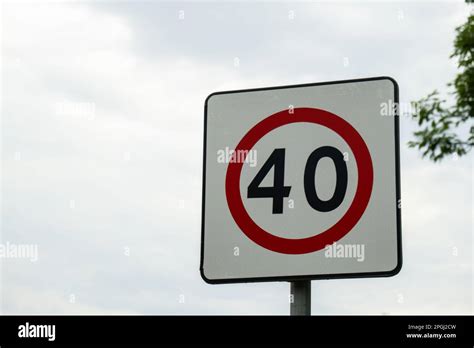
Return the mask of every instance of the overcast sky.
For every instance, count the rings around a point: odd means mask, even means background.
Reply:
[[[57,2],[33,3],[6,2],[1,5],[2,55],[2,198],[1,242],[38,244],[39,260],[0,258],[1,312],[10,314],[119,313],[150,314],[288,314],[289,283],[206,285],[199,276],[203,111],[204,98],[213,91],[389,75],[399,81],[401,102],[416,100],[436,88],[446,93],[445,85],[455,77],[457,62],[450,60],[455,28],[466,20],[470,9],[462,1],[426,2],[265,2],[257,3],[177,2]],[[452,314],[473,312],[473,155],[433,164],[406,146],[415,125],[408,117],[401,117],[402,210],[404,266],[400,274],[392,278],[313,281],[312,314]]]

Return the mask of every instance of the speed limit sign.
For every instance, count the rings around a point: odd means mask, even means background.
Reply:
[[[393,78],[385,77],[212,93],[206,100],[205,106],[201,262],[201,276],[207,283],[216,283],[385,276],[395,275],[401,268],[401,244],[398,107],[398,86]]]

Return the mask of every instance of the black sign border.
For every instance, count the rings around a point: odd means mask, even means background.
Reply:
[[[402,247],[401,218],[400,157],[399,106],[399,88],[396,80],[388,76],[379,76],[377,77],[331,81],[314,83],[269,87],[235,90],[223,91],[211,93],[205,100],[204,109],[204,126],[203,151],[202,197],[201,228],[200,274],[205,283],[212,284],[247,283],[260,282],[287,281],[337,279],[360,278],[389,277],[394,276],[399,273],[402,267]],[[388,80],[392,82],[394,86],[394,102],[396,106],[393,117],[394,121],[395,150],[396,182],[396,198],[397,242],[397,265],[392,271],[370,272],[308,275],[298,276],[279,276],[240,278],[210,279],[205,276],[204,269],[204,244],[205,222],[206,162],[207,138],[207,116],[208,102],[212,96],[224,94],[230,94],[295,88],[352,83],[372,81],[378,80]]]

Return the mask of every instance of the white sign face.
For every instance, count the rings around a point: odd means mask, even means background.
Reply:
[[[396,275],[401,267],[401,250],[398,107],[398,86],[393,79],[385,77],[356,80],[213,93],[205,101],[205,127],[201,262],[201,275],[206,282],[215,283],[384,276]]]

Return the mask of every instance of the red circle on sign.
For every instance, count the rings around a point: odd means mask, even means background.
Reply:
[[[256,224],[245,209],[240,192],[240,178],[244,161],[237,162],[230,161],[227,171],[225,185],[227,202],[232,216],[239,227],[246,236],[259,245],[271,251],[287,254],[304,254],[320,250],[344,237],[359,221],[367,206],[371,195],[373,183],[373,171],[372,160],[366,144],[360,135],[347,121],[336,115],[324,110],[313,108],[295,108],[291,114],[288,110],[283,110],[268,117],[257,124],[244,136],[235,149],[233,156],[240,151],[249,151],[263,137],[271,131],[281,126],[300,122],[313,123],[324,126],[335,132],[344,139],[351,149],[354,155],[358,171],[358,180],[354,199],[346,213],[333,226],[321,233],[307,238],[293,239],[280,237],[269,233]]]

